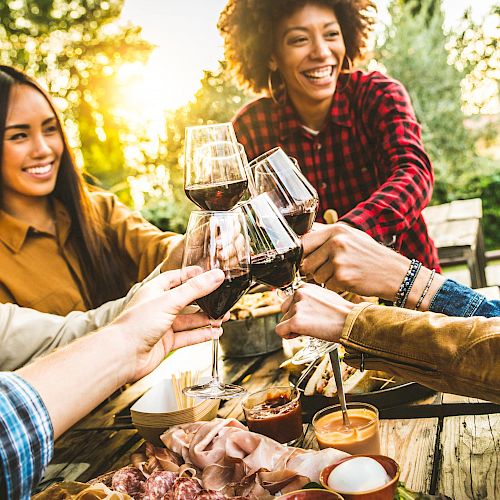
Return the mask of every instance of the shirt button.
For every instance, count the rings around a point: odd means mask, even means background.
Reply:
[[[315,150],[320,150],[322,148],[322,144],[320,143],[316,143],[315,148],[317,149]]]
[[[320,189],[326,189],[327,185],[326,182],[322,182],[320,187],[322,188]]]

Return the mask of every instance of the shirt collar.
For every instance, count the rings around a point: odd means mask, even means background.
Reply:
[[[349,92],[349,84],[348,75],[340,74],[336,90],[334,94],[329,113],[329,119],[334,123],[341,126],[352,127],[353,123],[351,117],[351,110],[348,96]],[[284,141],[297,132],[304,133],[304,130],[300,121],[298,114],[288,98],[286,103],[278,108],[279,124],[280,140]],[[327,119],[321,130],[327,126],[329,120]]]
[[[15,253],[19,252],[23,245],[28,235],[29,231],[35,229],[31,224],[16,218],[4,211],[0,209],[0,239],[9,249]],[[70,216],[62,203],[58,200],[54,198],[54,210],[58,234],[58,238],[61,244],[65,243],[69,235],[71,224]]]
[[[16,253],[20,250],[26,238],[28,232],[31,226],[29,224],[14,217],[2,210],[0,210],[0,240],[12,251]]]

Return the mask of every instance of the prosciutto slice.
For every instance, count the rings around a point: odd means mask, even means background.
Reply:
[[[290,491],[310,481],[318,481],[320,472],[323,467],[348,455],[344,452],[330,448],[319,451],[286,447],[267,437],[250,431],[236,419],[217,419],[207,422],[203,421],[180,425],[166,431],[160,438],[166,447],[202,472],[202,483],[205,488],[230,494],[249,495],[265,498],[265,492]],[[242,488],[243,483],[248,486]]]

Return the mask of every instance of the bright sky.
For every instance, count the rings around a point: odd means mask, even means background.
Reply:
[[[188,102],[199,87],[204,69],[216,69],[218,61],[223,58],[222,41],[216,27],[218,16],[227,0],[125,0],[122,18],[142,27],[145,39],[158,46],[152,55],[143,76],[141,85],[134,85],[134,89],[130,88],[129,98],[138,101],[145,100],[140,108],[148,115],[148,107],[155,107],[151,111],[170,108],[176,108]],[[458,20],[466,8],[472,6],[474,19],[480,20],[496,0],[442,0],[446,16],[446,23],[450,28]],[[386,8],[389,0],[376,0],[381,20],[387,19]]]

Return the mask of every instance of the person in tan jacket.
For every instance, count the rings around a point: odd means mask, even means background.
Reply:
[[[0,302],[10,302],[44,312],[63,315],[75,310],[86,311],[123,296],[132,284],[145,278],[160,263],[167,259],[169,269],[180,268],[184,237],[171,232],[164,232],[124,205],[113,194],[97,190],[86,183],[76,165],[60,119],[48,94],[32,78],[9,66],[0,66]]]
[[[283,305],[284,317],[275,330],[282,337],[288,338],[298,335],[307,335],[334,342],[340,342],[347,350],[345,361],[356,367],[379,370],[410,379],[437,390],[486,399],[500,403],[500,393],[500,301],[490,301],[475,291],[424,268],[374,241],[366,234],[345,224],[337,223],[308,234],[302,239],[306,256],[301,269],[317,281],[337,290],[348,290],[364,296],[376,296],[399,302],[402,307],[387,307],[365,302],[354,304],[345,300],[333,291],[310,284],[303,285]]]

